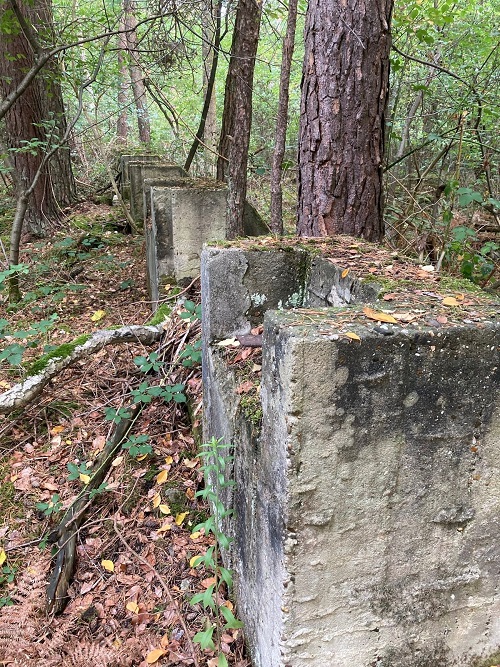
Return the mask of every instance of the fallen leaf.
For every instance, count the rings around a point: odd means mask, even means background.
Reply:
[[[157,531],[157,533],[161,534],[169,531],[172,529],[172,524],[168,522],[165,522]]]
[[[165,515],[171,514],[170,513],[171,511],[168,505],[166,504],[160,504],[159,507],[160,512]]]
[[[459,306],[460,302],[454,297],[446,297],[442,300],[442,304],[446,306]]]
[[[191,558],[189,562],[190,568],[192,568],[196,567],[198,563],[202,560],[203,556],[199,555],[196,555]]]
[[[161,497],[159,493],[157,493],[153,498],[152,502],[153,508],[157,508],[161,503]]]
[[[205,579],[200,582],[202,587],[206,589],[215,584],[216,584],[217,580],[216,577],[210,577]]]
[[[59,426],[56,426],[50,430],[51,435],[56,435],[64,431],[64,427],[61,425],[57,425]]]
[[[436,320],[441,324],[446,324],[448,321],[447,317],[443,315],[440,315],[436,317]]]
[[[243,382],[236,388],[236,393],[239,394],[247,393],[251,391],[255,388],[254,384],[252,381],[248,380]]]
[[[199,461],[199,459],[197,458],[191,460],[186,458],[183,461],[183,463],[186,467],[191,469],[196,467],[198,465]]]
[[[403,313],[394,313],[394,316],[398,322],[410,323],[411,322],[417,318],[417,316],[418,315],[407,312]]]
[[[40,486],[44,489],[51,491],[58,491],[59,487],[56,485],[49,482],[45,482]]]
[[[135,601],[131,601],[126,604],[126,609],[131,612],[135,614],[138,614],[139,612],[139,606]]]
[[[261,371],[262,367],[261,365],[257,364],[253,364],[252,368],[252,372],[257,372]]]
[[[0,380],[0,388],[6,389],[10,389],[11,387],[11,385],[7,382],[2,380],[1,382]]]
[[[397,320],[391,315],[381,312],[375,311],[368,307],[363,308],[363,314],[370,319],[377,321],[389,323],[397,323]]]
[[[110,572],[114,572],[114,568],[115,568],[113,561],[109,560],[102,560],[101,563],[102,567],[107,571]]]
[[[464,301],[465,297],[465,295],[461,293],[460,294],[456,294],[455,297],[458,301]]]
[[[348,267],[347,269],[343,270],[341,274],[341,278],[343,279],[346,278],[350,271],[350,270]]]
[[[6,553],[4,549],[1,549],[0,552],[0,566],[2,566],[5,562],[7,558],[7,557]]]
[[[105,317],[106,313],[106,311],[102,310],[96,310],[90,318],[92,322],[97,322],[101,320]]]
[[[343,335],[353,340],[355,340],[360,341],[361,339],[358,335],[352,332],[347,332],[343,334]]]
[[[112,461],[111,465],[112,467],[116,467],[120,465],[122,462],[124,457],[122,456],[118,456]]]
[[[196,531],[192,533],[191,532],[190,539],[195,540],[199,538],[202,534],[200,531]]]
[[[190,512],[181,512],[183,513],[178,513],[176,517],[175,518],[175,522],[177,526],[181,526],[186,517],[189,513]]]
[[[165,457],[165,462],[167,465],[171,465],[173,462],[173,458],[172,456],[169,456]]]
[[[144,454],[140,454],[142,455],[137,456],[135,460],[139,462],[142,461],[147,458],[148,454],[146,453]]]
[[[168,646],[169,642],[168,634],[164,634],[160,641],[160,644],[162,648],[166,648]]]
[[[80,473],[79,477],[80,481],[86,485],[90,482],[90,476],[86,474]]]
[[[154,665],[154,663],[158,661],[161,657],[165,655],[166,651],[162,648],[155,648],[154,650],[149,652],[146,657],[146,662],[150,665]]]
[[[158,484],[162,484],[166,482],[168,478],[169,471],[167,470],[163,470],[156,476],[156,481]]]
[[[95,451],[99,452],[103,450],[106,443],[106,438],[103,436],[97,436],[92,442],[92,447]]]
[[[387,293],[381,298],[386,301],[392,301],[396,296],[396,294],[394,293]]]

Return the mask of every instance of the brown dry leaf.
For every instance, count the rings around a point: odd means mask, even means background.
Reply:
[[[391,315],[381,312],[375,311],[368,307],[363,308],[363,314],[370,319],[377,321],[389,323],[397,323],[397,320]]]
[[[341,278],[343,279],[346,278],[350,271],[350,270],[348,267],[347,269],[343,270],[341,274]]]
[[[441,324],[446,324],[448,321],[447,317],[443,315],[440,315],[436,317],[436,320]]]
[[[396,294],[394,293],[387,293],[381,298],[386,301],[392,301],[396,296]]]
[[[352,332],[347,332],[343,334],[343,335],[353,340],[355,340],[360,341],[361,339],[358,335]]]
[[[446,297],[442,300],[442,304],[446,306],[459,306],[460,302],[454,297]]]
[[[166,652],[163,647],[158,649],[155,649],[151,651],[147,654],[146,659],[147,664],[153,664],[155,663],[162,657],[166,654]]]
[[[124,457],[122,456],[118,456],[112,461],[111,465],[112,467],[116,467],[120,465],[123,461]]]
[[[234,338],[229,338],[221,341],[217,343],[218,346],[225,347],[239,347],[241,343]]]
[[[98,452],[102,451],[103,450],[106,443],[106,438],[103,436],[97,436],[92,442],[92,449]]]
[[[183,464],[188,468],[191,469],[195,468],[198,464],[199,463],[199,459],[197,458],[191,460],[186,458],[183,460]]]
[[[51,435],[56,435],[64,431],[64,427],[60,425],[56,426],[50,430]]]
[[[211,586],[215,584],[217,580],[216,579],[215,577],[210,577],[201,581],[200,583],[203,588],[207,589]]]
[[[165,522],[156,532],[160,534],[170,531],[172,528],[172,523],[170,522]]]
[[[58,491],[59,487],[59,486],[56,485],[49,482],[45,482],[40,486],[44,489],[51,491]]]
[[[247,393],[254,389],[254,384],[252,381],[248,380],[246,381],[241,383],[236,389],[236,393],[239,394]]]
[[[161,639],[160,642],[160,644],[162,648],[166,648],[168,646],[169,642],[168,634],[164,634]]]
[[[416,319],[418,315],[407,312],[403,313],[395,313],[394,316],[398,322],[409,323]]]

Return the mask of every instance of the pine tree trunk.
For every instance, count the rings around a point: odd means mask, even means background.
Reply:
[[[28,189],[40,167],[45,151],[62,138],[66,130],[66,121],[57,65],[53,63],[47,65],[37,76],[5,116],[6,142],[11,150],[10,159],[19,194]],[[69,148],[67,144],[59,149],[43,169],[42,173],[30,197],[26,213],[25,223],[32,234],[43,235],[47,233],[51,224],[58,219],[61,209],[73,201],[76,189],[72,172]],[[19,84],[28,68],[34,64],[33,49],[20,29],[1,35],[2,43],[0,51],[0,92],[4,97]],[[41,42],[51,42],[52,18],[51,5],[44,0],[37,0],[33,3],[26,1],[20,5],[26,19],[34,28]],[[0,15],[8,9],[8,3],[0,1]]]
[[[239,0],[236,15],[228,74],[226,81],[224,107],[217,168],[217,178],[222,181],[227,179],[229,188],[228,205],[228,221],[227,232],[230,239],[244,234],[243,215],[246,198],[248,152],[250,137],[252,109],[253,78],[258,42],[262,9],[262,0]]]
[[[123,0],[125,26],[127,30],[126,36],[128,55],[129,53],[129,68],[132,90],[136,109],[139,138],[141,143],[149,145],[151,142],[151,134],[149,114],[147,106],[146,90],[144,82],[144,77],[140,65],[139,52],[137,46],[137,34],[136,32],[137,20],[134,13],[134,3],[130,0]]]
[[[383,235],[382,171],[384,152],[384,124],[389,77],[390,24],[393,0],[353,0],[349,3],[340,3],[335,0],[310,0],[306,20],[299,146],[299,205],[297,231],[301,236],[321,236],[346,233],[378,241]]]

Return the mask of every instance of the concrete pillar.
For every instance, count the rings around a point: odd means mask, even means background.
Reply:
[[[156,163],[151,163],[139,161],[130,161],[128,167],[130,182],[130,212],[133,218],[138,224],[142,225],[144,221],[144,179],[162,180],[166,185],[177,182],[181,179],[187,176],[187,174],[182,167],[172,164]]]
[[[500,663],[500,332],[497,303],[476,296],[454,312],[442,304],[435,282],[428,298],[397,290],[389,308],[404,319],[388,324],[371,319],[363,309],[363,297],[372,299],[372,310],[387,308],[387,302],[376,303],[376,289],[319,257],[310,258],[308,269],[292,279],[290,251],[263,251],[268,273],[257,283],[251,267],[257,262],[244,249],[205,249],[202,260],[204,400],[205,437],[222,437],[236,456],[229,472],[237,482],[233,498],[235,520],[225,528],[235,537],[233,552],[225,556],[235,571],[237,605],[255,667],[488,667]],[[260,372],[232,363],[228,348],[217,346],[218,339],[242,335],[264,320],[262,367]],[[241,382],[255,383],[255,391],[240,392]],[[408,325],[408,302],[414,304],[415,319]],[[442,310],[448,315],[443,326],[435,319]],[[324,309],[325,301],[338,307]],[[251,309],[259,302],[261,313]]]

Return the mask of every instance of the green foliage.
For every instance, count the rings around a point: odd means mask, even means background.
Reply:
[[[219,602],[218,590],[224,585],[229,592],[232,586],[232,575],[230,571],[219,563],[219,549],[227,550],[230,546],[231,540],[225,533],[223,529],[223,520],[233,515],[233,510],[225,507],[222,498],[222,492],[234,486],[234,482],[226,478],[225,472],[233,457],[228,454],[229,447],[220,439],[212,438],[209,442],[203,445],[200,455],[203,460],[202,468],[207,486],[196,494],[209,502],[212,513],[204,522],[200,523],[193,528],[193,532],[203,531],[207,535],[212,534],[215,539],[215,544],[207,549],[206,553],[192,559],[192,566],[197,568],[202,566],[211,572],[214,582],[204,591],[193,596],[190,601],[192,605],[201,604],[203,608],[212,610],[217,615],[217,622],[215,626],[207,620],[205,629],[194,636],[194,641],[200,644],[202,649],[218,650],[219,665],[227,664],[225,656],[220,650],[221,635],[224,630],[240,628],[244,625],[237,619],[229,608]]]
[[[14,581],[16,572],[16,568],[8,563],[4,563],[0,570],[0,590],[4,590]],[[6,606],[10,606],[14,603],[9,595],[0,595],[0,609]]]
[[[112,422],[116,424],[120,423],[123,420],[131,418],[131,413],[127,409],[122,407],[117,410],[113,408],[105,408],[105,419]]]
[[[127,440],[123,442],[122,447],[123,449],[128,450],[129,454],[133,457],[135,457],[146,454],[151,454],[153,450],[151,445],[149,443],[149,436],[144,434],[138,436],[130,435]]]
[[[156,373],[160,370],[164,363],[160,358],[159,360],[159,354],[156,352],[152,352],[146,356],[138,356],[134,358],[134,362],[140,369],[145,374],[151,371]]]
[[[190,300],[185,300],[183,304],[185,311],[181,312],[179,316],[181,318],[189,321],[193,321],[197,319],[201,319],[201,305],[197,304]]]
[[[79,465],[69,462],[67,466],[69,473],[70,473],[67,478],[69,481],[73,481],[79,479],[81,475],[85,475],[89,476],[91,474],[91,470],[87,468],[87,464],[84,462]]]
[[[186,345],[180,354],[178,359],[182,360],[182,365],[189,368],[201,363],[202,353],[202,340],[198,340],[191,344]]]
[[[185,388],[185,384],[165,385],[159,385],[151,386],[146,382],[139,384],[138,389],[130,391],[133,397],[134,403],[150,403],[153,398],[162,398],[167,402],[173,400],[177,403],[185,403],[187,399],[184,393]]]
[[[42,502],[36,503],[36,508],[42,512],[46,517],[50,517],[60,512],[62,505],[59,494],[53,494],[51,499],[47,502]]]

